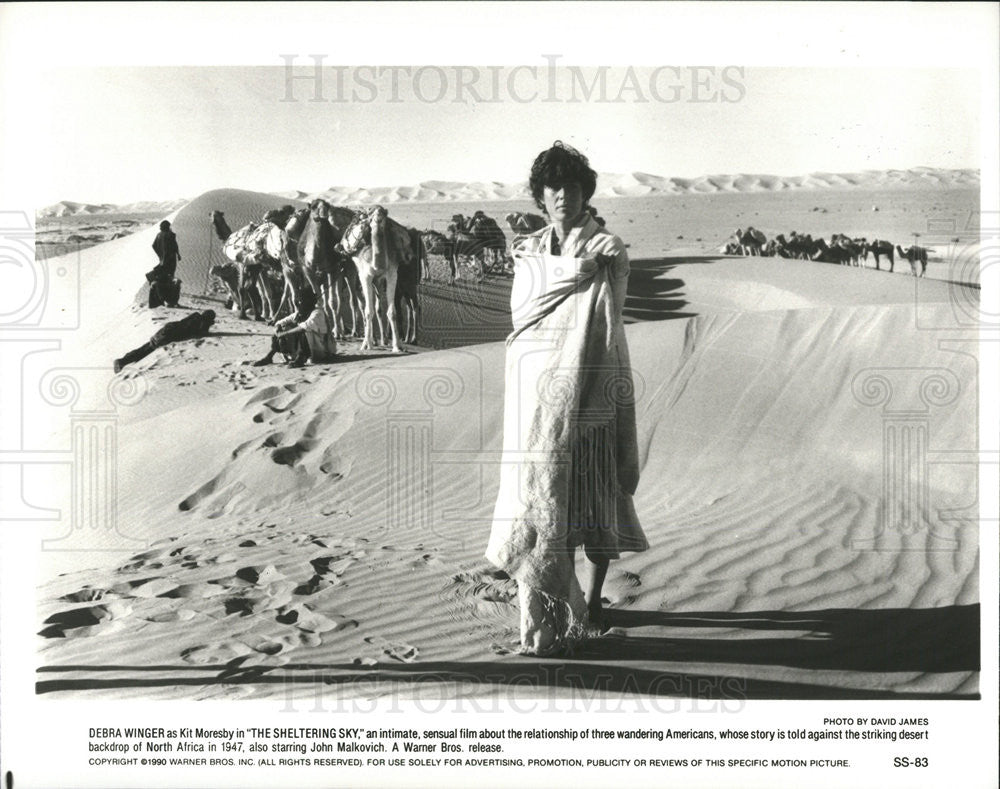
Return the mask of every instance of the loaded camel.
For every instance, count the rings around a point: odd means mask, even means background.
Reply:
[[[888,257],[890,265],[890,273],[894,273],[894,248],[891,242],[883,240],[875,239],[867,244],[864,256],[866,261],[869,251],[874,255],[876,270],[880,270],[880,256]]]
[[[750,226],[744,231],[738,227],[733,236],[733,240],[737,245],[741,254],[753,256],[760,254],[762,248],[766,242],[766,236],[760,231]]]
[[[864,267],[865,250],[867,245],[865,239],[852,239],[844,234],[833,234],[831,237],[831,247],[835,246],[840,248],[843,252],[842,260],[840,261],[842,265],[849,265],[857,267]]]
[[[482,273],[486,274],[492,269],[506,265],[507,261],[506,239],[504,233],[493,219],[480,210],[467,220],[462,214],[454,215],[448,229],[453,249],[454,269],[458,271],[459,255],[464,254],[477,262]],[[492,258],[492,263],[487,262],[488,256]]]
[[[402,307],[408,318],[407,341],[415,341],[418,317],[417,286],[420,273],[419,254],[410,231],[389,217],[385,208],[379,205],[359,213],[353,222],[346,228],[338,245],[339,250],[352,257],[357,267],[364,298],[364,338],[361,351],[371,350],[374,340],[374,322],[378,317],[383,342],[386,336],[381,324],[381,314],[377,300],[381,300],[381,287],[385,289],[385,304],[391,336],[392,350],[397,353],[402,352],[398,308]]]
[[[896,250],[900,257],[908,261],[911,268],[911,272],[914,277],[923,277],[926,271],[928,259],[928,249],[914,245],[909,247],[905,250],[897,245]],[[919,274],[918,271],[918,263],[919,265]]]
[[[213,273],[220,277],[234,296],[241,318],[246,318],[245,296],[253,303],[251,292],[255,288],[261,301],[261,309],[255,311],[258,320],[266,318],[272,321],[278,313],[273,304],[274,286],[281,270],[281,259],[273,257],[268,251],[267,237],[274,230],[283,226],[293,211],[292,206],[286,205],[281,210],[268,211],[261,223],[252,222],[234,232],[230,230],[222,211],[212,211],[211,218],[217,235],[223,243],[223,253],[235,266],[237,271],[235,292],[227,280],[232,280],[231,276],[223,276],[217,271],[222,267],[214,267]]]
[[[544,217],[531,213],[513,212],[507,214],[504,220],[512,232],[517,235],[526,235],[537,231],[547,226],[548,222]]]

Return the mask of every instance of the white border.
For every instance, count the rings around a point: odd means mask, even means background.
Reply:
[[[0,140],[6,141],[9,125],[31,115],[30,98],[18,95],[17,78],[25,69],[91,66],[278,64],[277,53],[336,52],[339,63],[411,64],[417,62],[482,65],[537,61],[542,53],[558,51],[566,64],[832,66],[850,68],[909,65],[978,68],[983,75],[982,133],[982,211],[1000,212],[998,173],[997,6],[985,4],[721,3],[530,4],[526,3],[426,4],[100,4],[0,5],[0,98],[4,102]],[[34,778],[56,774],[61,764],[71,765],[83,739],[70,733],[74,726],[98,725],[134,715],[147,719],[149,709],[116,703],[55,703],[33,696],[34,662],[10,663],[11,642],[21,630],[33,632],[33,611],[24,604],[24,589],[34,589],[32,568],[24,560],[25,537],[4,534],[3,593],[2,751],[5,762],[17,764],[16,786],[45,785]],[[983,465],[981,490],[983,642],[982,702],[938,702],[915,705],[910,714],[933,714],[938,758],[947,759],[970,785],[993,785],[997,748],[997,476],[995,466]],[[880,703],[756,702],[746,721],[805,720],[862,708],[885,709]],[[995,447],[998,433],[996,343],[983,345],[981,447]],[[202,703],[157,704],[155,717],[225,723],[235,717],[233,705]],[[539,773],[529,784],[637,782],[625,773]],[[845,779],[852,785],[917,786],[923,779],[911,771],[878,771]],[[988,315],[1000,315],[995,262],[983,261],[983,310]],[[46,742],[26,742],[18,736],[18,720],[49,718],[52,735]],[[160,785],[220,785],[231,782],[224,774],[183,772]],[[789,784],[844,785],[830,772],[788,773]],[[0,177],[0,206],[34,208],[19,201],[19,184]],[[63,774],[61,784],[113,786],[117,777]],[[239,702],[238,718],[268,717],[276,704]],[[774,785],[774,773],[762,779],[750,773],[725,773],[743,785]],[[412,785],[440,784],[441,775],[413,772]],[[473,775],[481,785],[502,785],[502,773]],[[294,772],[280,778],[290,785],[307,785],[305,774]],[[668,778],[677,785],[707,785],[686,774]],[[260,785],[278,785],[275,775],[259,774]],[[369,776],[364,784],[386,783],[387,776]],[[247,775],[237,772],[234,785],[247,785]],[[23,767],[24,763],[37,765],[38,777]],[[20,559],[17,578],[12,573],[12,559]],[[28,104],[12,107],[13,97]],[[329,775],[308,780],[330,782]],[[4,142],[5,164],[11,153]],[[17,156],[43,155],[30,150]],[[399,726],[395,716],[386,725]]]

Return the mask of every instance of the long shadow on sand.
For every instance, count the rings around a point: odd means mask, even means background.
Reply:
[[[608,625],[625,628],[654,627],[802,631],[802,636],[777,638],[703,639],[655,637],[610,634],[604,638],[588,641],[576,654],[581,659],[626,660],[646,661],[651,660],[772,665],[819,670],[886,672],[903,671],[926,672],[960,672],[980,670],[980,608],[979,604],[926,609],[831,609],[815,611],[705,612],[674,614],[656,611],[606,611]]]
[[[629,661],[739,664],[868,672],[942,672],[973,671],[979,669],[979,605],[935,609],[866,611],[839,609],[827,611],[669,614],[661,612],[609,612],[612,625],[632,627],[655,626],[810,630],[811,637],[747,640],[622,637],[612,634],[584,643],[571,659],[539,659],[511,655],[495,661],[435,661],[362,667],[355,664],[290,663],[282,666],[242,666],[243,658],[221,665],[68,665],[39,667],[38,674],[81,674],[37,681],[36,692],[162,688],[181,686],[242,685],[331,686],[349,694],[389,693],[396,684],[401,697],[448,698],[458,685],[486,694],[506,693],[510,697],[537,697],[540,693],[589,699],[596,693],[727,700],[768,699],[977,699],[978,693],[893,692],[882,688],[852,688],[814,682],[799,682],[749,677],[745,668],[731,674],[684,672],[628,665]],[[125,676],[99,677],[109,673]]]
[[[645,258],[631,261],[627,296],[623,313],[627,321],[658,321],[694,317],[699,313],[683,310],[690,303],[683,298],[684,279],[665,276],[681,265],[713,263],[717,258],[706,256],[677,256],[675,257]]]
[[[215,337],[268,337],[273,330],[268,327],[264,327],[261,331],[257,332],[250,331],[246,332],[220,331],[212,331],[206,336],[210,338]]]

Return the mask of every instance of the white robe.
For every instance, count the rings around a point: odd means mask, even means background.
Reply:
[[[549,253],[555,228],[549,227],[514,241],[515,276],[511,297],[514,331],[507,340],[503,452],[498,495],[486,557],[518,581],[521,598],[522,646],[529,651],[544,653],[581,634],[587,613],[574,569],[574,548],[583,544],[591,556],[616,559],[621,551],[641,551],[649,547],[631,502],[638,480],[634,388],[622,318],[629,267],[625,245],[589,216],[566,237],[561,256]]]

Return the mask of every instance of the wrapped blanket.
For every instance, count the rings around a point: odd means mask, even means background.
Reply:
[[[642,551],[648,546],[631,502],[638,480],[634,388],[621,315],[628,275],[628,260],[623,243],[588,217],[566,237],[562,255],[551,255],[552,226],[514,241],[515,276],[511,298],[514,330],[507,341],[504,413],[504,438],[499,490],[486,557],[518,581],[521,599],[522,646],[530,652],[554,650],[583,631],[587,611],[574,569],[575,548],[583,544],[591,557],[617,558],[621,551]]]

